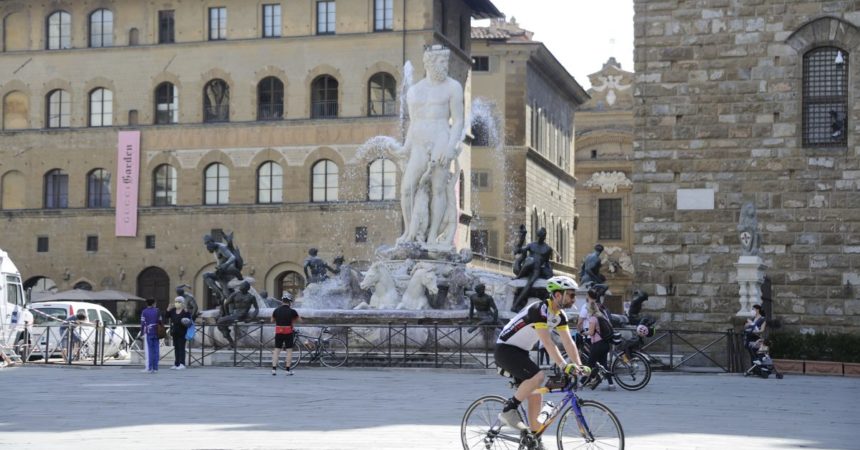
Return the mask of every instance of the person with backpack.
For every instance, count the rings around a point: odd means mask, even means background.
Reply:
[[[587,310],[588,314],[586,335],[590,341],[589,358],[588,366],[592,368],[590,376],[584,382],[585,386],[595,389],[601,380],[597,366],[599,364],[608,369],[607,359],[611,346],[613,331],[610,321],[605,316],[598,303],[597,293],[590,288],[587,294]],[[615,390],[615,388],[612,377],[608,377],[608,383],[607,390]]]

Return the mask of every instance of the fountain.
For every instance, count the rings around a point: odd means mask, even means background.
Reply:
[[[478,283],[485,284],[489,293],[497,299],[500,308],[510,309],[514,291],[509,277],[467,266],[473,257],[469,248],[458,250],[455,245],[459,215],[458,186],[460,167],[458,161],[468,124],[465,117],[463,86],[447,75],[449,49],[436,45],[425,50],[424,59],[427,77],[412,83],[412,63],[404,64],[404,79],[400,93],[402,142],[390,136],[376,136],[365,142],[356,152],[357,160],[370,160],[382,157],[396,161],[402,174],[400,198],[404,232],[395,242],[379,246],[376,251],[376,260],[362,276],[354,272],[348,277],[336,276],[321,282],[309,284],[298,300],[297,307],[305,311],[305,316],[376,322],[404,319],[464,320],[468,313],[468,292]],[[491,141],[501,147],[501,131],[487,101],[475,101],[473,112],[486,128]],[[356,290],[353,280],[361,278]]]

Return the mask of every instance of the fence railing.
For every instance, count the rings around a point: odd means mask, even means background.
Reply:
[[[495,369],[493,353],[498,327],[473,325],[440,323],[422,324],[392,322],[384,324],[313,324],[296,328],[302,335],[316,337],[325,329],[346,343],[346,365],[356,367],[403,367]],[[106,325],[99,323],[67,326],[54,324],[37,327],[20,351],[24,364],[144,365],[145,353],[143,339],[127,330],[140,328],[133,325]],[[686,330],[659,330],[640,350],[650,356],[655,370],[711,370],[736,373],[744,371],[748,364],[742,334],[729,330],[722,332]],[[251,322],[231,325],[231,334],[237,345],[233,348],[214,325],[199,326],[193,340],[187,342],[185,365],[190,366],[246,366],[269,367],[274,340],[274,324]],[[159,361],[173,360],[174,348],[168,332],[168,338],[160,340]],[[534,359],[539,360],[535,350]]]

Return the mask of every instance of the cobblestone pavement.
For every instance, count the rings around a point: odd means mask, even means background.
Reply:
[[[71,368],[30,366],[1,369],[0,376],[4,389],[0,429],[0,448],[19,449],[288,449],[459,449],[459,423],[467,405],[483,394],[510,395],[506,381],[497,375],[480,372],[393,369],[383,370],[299,368],[294,377],[271,376],[269,370],[234,368],[194,368],[184,371],[164,370],[153,376],[130,368]],[[793,448],[860,449],[860,414],[856,413],[860,392],[860,378],[786,376],[784,380],[745,378],[735,375],[657,373],[644,391],[636,392],[596,390],[582,394],[610,405],[622,421],[628,449],[788,449]]]

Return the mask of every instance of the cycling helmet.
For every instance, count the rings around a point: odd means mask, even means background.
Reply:
[[[578,285],[572,278],[565,276],[556,276],[548,280],[546,285],[546,289],[550,294],[556,291],[565,290],[574,290],[578,289]]]
[[[284,302],[292,302],[294,299],[292,294],[288,292],[284,292],[282,295],[281,300]]]
[[[645,325],[639,324],[636,328],[636,332],[639,336],[643,337],[647,337],[649,334],[649,328]]]

